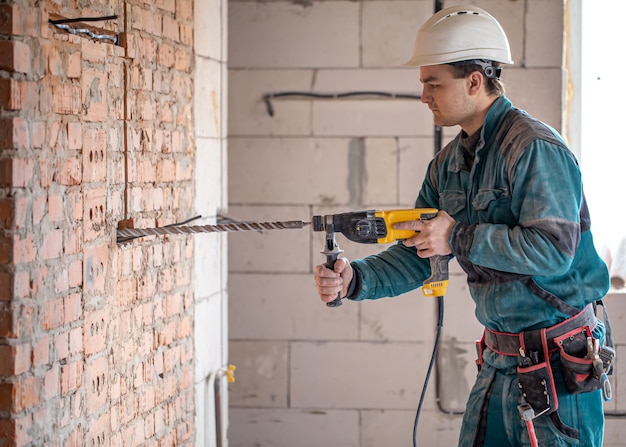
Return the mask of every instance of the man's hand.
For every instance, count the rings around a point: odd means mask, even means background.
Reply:
[[[339,293],[342,298],[346,296],[348,289],[353,277],[353,271],[347,258],[341,257],[336,260],[334,267],[334,272],[323,265],[317,265],[315,271],[315,281],[318,292],[322,301],[326,303],[330,302],[336,299]]]
[[[403,242],[405,246],[416,247],[418,251],[418,256],[425,258],[429,258],[436,255],[447,255],[451,253],[451,249],[449,243],[450,234],[455,221],[449,214],[444,211],[439,211],[436,217],[430,220],[422,221],[418,220],[394,223],[394,229],[407,230],[414,230],[419,233]]]

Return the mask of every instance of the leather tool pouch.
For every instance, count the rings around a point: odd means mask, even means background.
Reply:
[[[552,371],[550,364],[550,358],[545,335],[545,330],[519,334],[523,341],[518,360],[519,364],[517,368],[520,390],[525,401],[530,405],[534,412],[534,417],[555,412],[558,408],[558,401]]]
[[[600,352],[593,352],[594,341],[591,330],[588,326],[582,328],[578,328],[554,339],[560,351],[560,360],[567,389],[570,393],[574,394],[590,392],[599,389],[602,384],[603,362],[599,356]]]

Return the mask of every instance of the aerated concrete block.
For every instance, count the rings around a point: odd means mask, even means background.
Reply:
[[[231,299],[229,318],[230,336],[231,340],[356,340],[359,335],[359,304],[352,302],[346,302],[340,308],[329,308],[319,299],[312,274],[302,275],[287,274],[279,276],[272,274],[272,282],[268,281],[268,276],[264,274],[230,274],[229,290]]]
[[[307,5],[284,2],[265,3],[229,2],[229,28],[238,31],[229,34],[229,48],[237,48],[230,55],[229,63],[231,67],[260,68],[309,68],[332,67],[353,67],[359,65],[359,3],[344,1],[313,3]]]

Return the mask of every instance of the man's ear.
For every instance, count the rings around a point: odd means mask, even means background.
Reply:
[[[468,81],[468,93],[471,95],[477,94],[482,87],[485,81],[484,75],[478,71],[474,71],[467,76]]]

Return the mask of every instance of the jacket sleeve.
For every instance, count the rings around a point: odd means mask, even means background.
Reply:
[[[412,247],[406,247],[400,242],[389,247],[380,253],[366,257],[362,259],[353,261],[351,264],[355,271],[355,285],[354,292],[346,297],[353,300],[376,299],[384,297],[393,297],[413,290],[422,286],[424,280],[430,276],[430,265],[428,260],[418,257],[416,250]]]
[[[569,150],[556,144],[537,139],[525,149],[509,169],[510,199],[510,209],[517,218],[515,225],[504,223],[480,223],[475,225],[457,222],[453,228],[450,243],[454,254],[482,267],[518,274],[537,276],[556,276],[566,273],[570,267],[581,238],[581,221],[580,216],[583,199],[581,174],[576,161]]]

